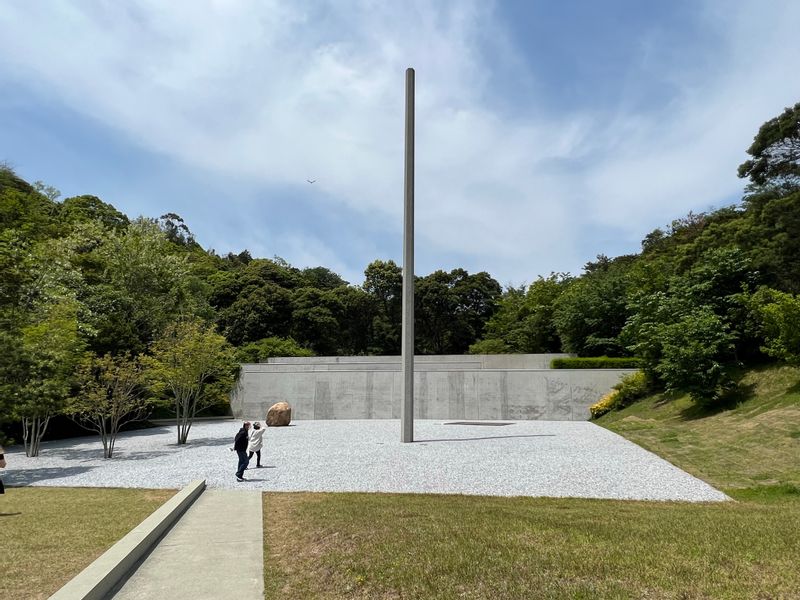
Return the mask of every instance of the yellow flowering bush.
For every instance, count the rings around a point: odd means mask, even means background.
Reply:
[[[619,394],[619,390],[613,389],[606,394],[596,403],[590,407],[591,418],[594,419],[598,418],[611,410],[615,407]]]
[[[620,382],[616,384],[610,392],[605,395],[596,403],[590,407],[591,418],[595,419],[612,410],[624,408],[648,394],[650,390],[650,384],[644,372],[638,371],[624,377]]]

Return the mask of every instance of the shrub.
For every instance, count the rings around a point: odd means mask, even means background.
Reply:
[[[646,396],[652,389],[651,383],[646,374],[642,371],[636,371],[638,372],[627,375],[596,403],[590,407],[591,418],[595,419],[612,410],[618,410],[623,408]]]
[[[617,399],[619,395],[619,390],[613,389],[605,395],[596,403],[590,407],[591,418],[596,419],[617,407],[616,406]]]
[[[762,349],[767,355],[795,364],[800,364],[800,296],[796,296],[768,288],[762,288],[752,297],[751,307],[760,319],[766,343]]]
[[[251,363],[266,362],[268,358],[275,357],[309,357],[314,356],[314,352],[301,346],[292,338],[267,337],[257,341],[246,344],[237,349],[236,354],[237,360],[244,363]]]
[[[612,358],[605,356],[600,357],[578,358],[557,358],[552,360],[550,367],[554,369],[619,369],[638,368],[642,365],[640,359],[634,357]]]
[[[489,354],[506,354],[511,353],[510,349],[504,341],[499,339],[484,339],[486,340],[481,340],[469,346],[468,353],[472,355]]]
[[[646,374],[642,371],[638,371],[624,377],[613,389],[618,391],[615,409],[621,409],[631,404],[647,395],[651,390],[652,386],[650,381]]]

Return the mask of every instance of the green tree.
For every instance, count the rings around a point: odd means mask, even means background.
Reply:
[[[175,213],[166,213],[160,217],[156,222],[169,241],[179,247],[191,247],[196,245],[194,235],[184,221],[182,217]]]
[[[216,272],[208,278],[210,289],[209,302],[217,311],[217,322],[227,339],[234,345],[252,342],[268,337],[288,337],[291,333],[291,322],[293,290],[303,286],[304,280],[300,272],[281,260],[256,259],[237,261],[225,261],[234,268]]]
[[[635,257],[625,256],[610,259],[601,255],[596,262],[586,264],[584,275],[572,281],[555,301],[553,320],[564,350],[583,356],[622,356],[628,352],[618,338],[630,313],[626,305],[628,293],[627,273]]]
[[[377,354],[395,355],[400,353],[402,288],[402,269],[393,261],[374,260],[365,270],[365,280],[362,288],[378,302],[378,314],[373,318],[371,327],[372,331],[371,351]]]
[[[21,237],[28,241],[40,240],[59,235],[62,231],[62,226],[58,219],[60,207],[54,200],[39,192],[32,186],[23,186],[10,184],[0,188],[0,231],[15,229]],[[5,178],[12,180],[16,178],[13,173]]]
[[[687,391],[694,401],[703,404],[707,404],[721,397],[735,385],[731,373],[734,366],[738,366],[734,360],[734,343],[737,337],[731,333],[727,324],[706,305],[692,310],[673,323],[661,324],[656,330],[661,339],[661,358],[655,369],[659,377],[666,385],[667,391]]]
[[[770,356],[794,364],[800,364],[800,297],[768,288],[762,288],[752,296],[751,305],[756,312],[761,323],[765,340],[763,348],[764,352]]]
[[[151,344],[151,355],[143,357],[142,361],[147,370],[151,388],[156,394],[167,394],[175,410],[177,429],[177,444],[185,444],[196,414],[202,408],[228,398],[234,381],[234,374],[237,365],[233,349],[224,338],[215,331],[213,327],[196,318],[186,318],[169,324],[163,334]]]
[[[265,283],[257,287],[247,287],[231,305],[218,311],[218,324],[231,344],[239,345],[268,337],[287,337],[291,334],[292,320],[293,296],[291,291],[273,283]]]
[[[561,348],[561,341],[553,319],[556,303],[572,279],[568,274],[560,273],[552,273],[546,278],[540,277],[529,286],[525,296],[520,326],[512,333],[511,338],[514,346],[527,353],[548,353],[559,352]]]
[[[31,306],[27,301],[27,290],[31,289],[34,276],[32,266],[31,245],[25,241],[15,229],[0,230],[0,309],[0,424],[13,418],[14,402],[18,397],[20,385],[24,385],[26,378],[26,365],[22,348],[22,328],[30,317]],[[0,177],[4,174],[0,168]]]
[[[380,314],[380,308],[377,300],[361,288],[352,286],[340,286],[330,291],[339,303],[337,305],[339,312],[336,316],[339,324],[339,331],[337,335],[338,354],[347,355],[363,355],[370,352],[372,342],[374,338],[373,326],[375,319]]]
[[[800,263],[797,259],[800,254],[800,190],[786,194],[781,190],[773,188],[759,191],[745,196],[746,211],[741,220],[734,242],[748,253],[755,269],[759,270],[766,284],[779,290],[796,294],[800,292]]]
[[[109,204],[92,195],[82,195],[65,199],[61,205],[60,218],[64,221],[73,225],[83,222],[95,222],[105,228],[122,232],[127,228],[130,222],[128,217]]]
[[[332,290],[349,284],[337,274],[329,269],[321,266],[302,269],[302,275],[305,280],[308,287],[312,287],[324,290]]]
[[[631,314],[620,337],[637,356],[643,359],[643,368],[649,376],[660,381],[667,389],[688,391],[696,402],[705,403],[718,399],[732,384],[732,373],[741,365],[741,358],[751,356],[758,345],[753,335],[748,305],[749,291],[756,285],[758,274],[753,271],[746,256],[739,248],[713,248],[697,260],[690,270],[670,277],[666,290],[653,292],[642,290],[632,294],[628,307]]]
[[[33,187],[29,183],[17,176],[10,164],[4,161],[0,161],[0,193],[7,189],[16,190],[25,193],[29,193],[35,191]]]
[[[458,320],[457,310],[458,300],[452,286],[452,279],[446,271],[439,270],[424,277],[416,277],[414,298],[415,302],[415,352],[422,354],[445,354],[449,353],[452,338],[460,324]]]
[[[739,177],[748,177],[755,186],[777,186],[786,189],[797,189],[800,185],[800,102],[791,107],[786,108],[782,114],[764,123],[759,130],[747,152],[752,158],[741,164],[738,170]]]
[[[130,352],[136,354],[144,352],[153,339],[163,330],[170,321],[182,315],[202,314],[206,308],[204,298],[189,287],[189,268],[186,255],[175,254],[174,247],[154,221],[139,218],[123,231],[108,231],[106,239],[91,253],[103,270],[102,277],[86,291],[85,301],[93,316],[92,325],[98,331],[92,347],[98,354]]]
[[[342,305],[336,296],[332,292],[320,290],[315,288],[300,288],[294,291],[292,302],[291,332],[293,337],[303,345],[310,348],[320,355],[336,355],[339,346],[338,341],[340,327],[337,315],[342,313]]]
[[[461,325],[457,334],[452,337],[452,352],[460,354],[466,352],[469,345],[475,342],[483,333],[486,323],[496,313],[498,306],[498,301],[502,294],[502,289],[499,283],[486,272],[481,272],[471,275],[462,269],[455,269],[449,273],[453,279],[453,288],[458,302],[457,311]]]
[[[485,341],[502,340],[502,345],[490,344],[482,346],[488,350],[495,348],[501,352],[522,353],[544,353],[559,352],[561,348],[561,341],[553,319],[556,302],[572,279],[568,274],[552,273],[546,278],[539,276],[528,288],[508,288],[499,301],[497,310],[485,325]]]
[[[485,324],[497,308],[497,299],[501,294],[500,285],[485,272],[472,275],[462,269],[455,269],[449,272],[439,270],[424,277],[417,277],[415,283],[415,334],[417,351],[424,354],[464,354],[482,332]]]
[[[55,415],[62,413],[75,379],[75,370],[85,345],[79,333],[78,304],[74,300],[60,299],[39,312],[30,322],[21,328],[20,337],[16,340],[20,347],[15,354],[17,360],[7,374],[12,376],[8,383],[12,391],[13,414],[22,422],[24,447],[27,456],[39,456],[40,444],[51,418]]]
[[[109,354],[99,357],[89,354],[82,361],[78,368],[77,377],[81,386],[78,394],[70,399],[65,411],[84,427],[99,434],[103,445],[103,458],[112,458],[118,433],[124,425],[144,419],[149,411],[149,402],[144,384],[143,369],[138,359],[129,355],[119,355],[114,357]]]
[[[508,287],[502,294],[497,303],[497,309],[484,326],[484,338],[470,346],[469,353],[474,354],[519,353],[528,353],[528,346],[525,335],[519,331],[524,328],[522,324],[526,315],[525,299],[526,291],[523,285],[519,287]]]
[[[85,325],[85,309],[76,298],[83,283],[80,275],[71,265],[72,246],[68,240],[47,239],[33,243],[27,243],[18,237],[16,231],[5,231],[0,236],[0,268],[4,280],[3,291],[0,295],[0,320],[2,324],[0,372],[0,389],[9,414],[22,422],[25,449],[29,456],[37,456],[42,438],[52,417],[61,412],[73,381],[74,368],[91,329]]]
[[[236,350],[236,357],[239,362],[250,363],[266,362],[268,358],[277,357],[307,357],[314,356],[314,352],[301,346],[293,338],[288,338],[269,337],[258,341],[248,343],[244,345]]]

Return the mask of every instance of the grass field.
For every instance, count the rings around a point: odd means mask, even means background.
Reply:
[[[172,496],[175,491],[163,490],[25,487],[7,489],[0,499],[0,598],[6,600],[47,598]]]
[[[604,500],[367,494],[264,494],[266,598],[493,599],[539,598],[800,599],[800,374],[800,370],[784,368],[752,372],[744,380],[749,398],[733,409],[711,414],[699,414],[685,398],[655,397],[603,418],[600,423],[728,492],[737,502],[714,504],[630,502]]]
[[[455,496],[353,494],[266,494],[265,499],[265,581],[268,598],[412,598],[419,599],[484,598],[494,599],[551,598],[557,599],[592,598],[800,598],[800,497],[778,495],[735,503],[715,504],[660,503],[573,499],[486,498]]]

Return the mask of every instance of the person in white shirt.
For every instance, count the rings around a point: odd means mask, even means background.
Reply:
[[[257,468],[261,468],[261,451],[263,444],[263,439],[264,431],[259,422],[255,422],[250,433],[248,447],[249,459],[252,459],[254,452],[257,457]]]

